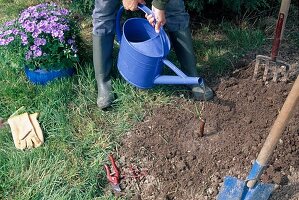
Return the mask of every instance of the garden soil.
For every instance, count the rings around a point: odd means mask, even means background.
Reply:
[[[256,52],[246,56],[237,64],[236,70],[226,77],[212,78],[206,77],[215,92],[216,96],[211,102],[194,102],[185,92],[180,92],[172,97],[172,101],[167,104],[147,109],[147,114],[141,122],[135,125],[133,129],[124,136],[119,147],[117,156],[122,176],[121,185],[123,191],[115,194],[129,199],[156,200],[163,199],[168,200],[173,199],[177,200],[192,199],[197,200],[215,199],[223,183],[224,177],[228,175],[244,180],[248,174],[253,162],[256,158],[289,92],[298,73],[299,53],[298,47],[291,47],[285,46],[281,56],[294,67],[289,80],[285,82],[279,81],[275,83],[271,80],[263,82],[260,76],[257,81],[252,80],[253,67]],[[292,200],[299,199],[299,108],[297,107],[284,132],[266,169],[261,177],[261,182],[276,184],[277,188],[270,198],[274,200]],[[260,53],[267,55],[267,51]],[[203,130],[203,119],[205,123]]]

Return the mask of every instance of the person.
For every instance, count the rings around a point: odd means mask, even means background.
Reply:
[[[115,21],[120,2],[117,0],[95,0],[95,5],[92,16],[93,20],[93,61],[98,93],[97,98],[97,106],[102,109],[109,107],[115,98],[112,90],[110,73],[112,66],[112,58],[115,30]],[[157,32],[159,32],[160,27],[165,25],[169,35],[170,40],[182,69],[187,75],[193,77],[198,76],[196,68],[196,63],[189,24],[189,14],[186,12],[184,2],[183,0],[152,0],[152,10],[155,15],[146,15],[147,20],[152,24]],[[192,85],[191,88],[193,95],[196,100],[209,100],[213,98],[213,91],[207,86],[204,88],[197,85]],[[145,0],[122,0],[123,5],[126,10],[134,11],[138,9],[137,4],[145,4]],[[156,20],[154,25],[154,19]]]

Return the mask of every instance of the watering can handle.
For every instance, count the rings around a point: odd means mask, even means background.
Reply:
[[[116,18],[116,30],[117,40],[120,45],[122,34],[121,28],[120,21],[121,16],[124,9],[124,8],[122,5],[118,11]],[[149,15],[154,13],[149,9],[149,8],[142,4],[138,4],[138,8],[144,12],[144,13]]]
[[[117,41],[119,44],[121,43],[122,33],[120,22],[120,19],[124,8],[122,5],[118,11],[116,18],[116,31]],[[154,13],[152,11],[151,9],[150,9],[146,6],[142,4],[138,4],[138,8],[144,12],[144,13],[149,15]],[[168,39],[166,34],[165,31],[160,31],[161,41],[162,39],[162,44],[165,44]],[[163,56],[167,50],[168,47],[166,45],[162,45],[164,46],[163,52]],[[163,27],[159,28],[162,29],[162,28]]]
[[[143,4],[138,4],[138,8],[148,15],[153,14],[152,10],[148,8],[148,7]],[[166,35],[165,31],[162,31],[162,27],[160,27],[160,36],[162,37],[160,37],[162,41],[162,44],[166,44],[168,39],[167,35]],[[167,45],[163,45],[164,49],[163,50],[163,54],[165,57],[166,55],[165,56],[166,53],[167,51],[168,53],[168,47]]]

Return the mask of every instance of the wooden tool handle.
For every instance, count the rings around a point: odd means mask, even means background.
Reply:
[[[271,54],[271,58],[274,62],[275,61],[277,56],[278,56],[279,47],[282,39],[285,25],[288,14],[289,9],[291,1],[292,0],[282,0],[280,9],[276,25],[274,38],[272,46]]]
[[[289,8],[290,6],[291,0],[282,0],[280,10],[279,12],[284,14],[287,15],[288,13]]]
[[[278,116],[273,125],[269,134],[259,155],[258,156],[257,161],[262,165],[266,165],[275,148],[275,147],[283,132],[287,124],[287,123],[294,112],[295,108],[299,101],[299,76],[298,76],[287,98],[284,103],[282,108]]]
[[[281,33],[280,37],[282,37],[279,39],[282,39],[284,29],[286,21],[288,14],[289,9],[291,1],[292,0],[282,0],[280,9],[278,18],[279,18],[281,13],[282,14],[284,15],[284,19]]]
[[[284,103],[282,108],[274,123],[266,140],[258,156],[257,161],[260,165],[265,166],[266,166],[279,140],[289,120],[293,114],[295,110],[296,105],[298,105],[299,99],[299,76],[298,76],[287,98]],[[251,188],[255,185],[256,180],[251,180],[253,181],[248,181],[247,186]]]

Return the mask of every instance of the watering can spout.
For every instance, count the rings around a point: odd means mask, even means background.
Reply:
[[[158,77],[154,80],[154,84],[172,84],[189,85],[203,85],[203,79],[200,77],[187,77],[175,76],[167,75],[163,75]]]
[[[174,84],[191,85],[197,85],[204,86],[204,82],[203,78],[199,77],[189,77],[185,74],[172,63],[168,60],[166,59],[162,59],[162,62],[172,70],[176,75],[173,76],[169,75],[162,75],[155,78],[154,83],[155,84]]]

